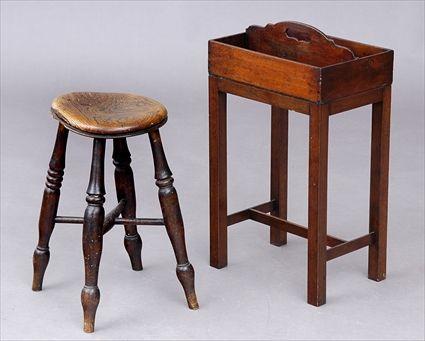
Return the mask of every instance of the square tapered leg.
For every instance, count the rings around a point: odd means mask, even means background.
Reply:
[[[327,179],[328,157],[328,137],[329,115],[329,105],[311,105],[309,129],[309,181],[308,204],[308,303],[318,307],[326,303],[326,252],[327,226]]]

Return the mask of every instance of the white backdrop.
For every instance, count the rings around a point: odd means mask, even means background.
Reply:
[[[1,334],[3,339],[88,339],[81,330],[82,314],[79,295],[83,282],[83,270],[80,227],[70,225],[58,225],[51,240],[51,258],[42,293],[34,293],[30,290],[32,273],[31,256],[36,243],[38,215],[45,176],[56,130],[56,123],[48,113],[51,100],[59,94],[74,91],[118,91],[139,93],[159,100],[168,107],[169,120],[162,132],[166,152],[175,177],[185,221],[189,256],[195,267],[197,288],[201,309],[196,312],[188,311],[174,272],[174,258],[165,233],[160,229],[142,227],[144,272],[136,273],[131,271],[122,243],[123,231],[118,227],[105,237],[99,284],[102,296],[97,315],[96,332],[91,338],[110,339],[424,339],[424,2],[277,2],[225,2],[47,1],[33,2],[3,1],[1,5]],[[367,253],[365,249],[330,262],[328,266],[328,304],[318,309],[306,304],[306,241],[291,236],[287,246],[279,248],[268,245],[268,230],[256,222],[245,222],[231,229],[229,235],[229,267],[222,270],[210,269],[208,262],[208,152],[207,39],[242,32],[249,24],[263,25],[286,20],[295,20],[310,24],[331,35],[391,48],[395,50],[389,211],[388,278],[378,284],[367,279]],[[329,201],[329,232],[348,239],[367,232],[370,141],[370,106],[332,117],[330,126]],[[270,110],[265,105],[229,96],[229,212],[268,200]],[[307,191],[307,117],[291,112],[290,121],[289,218],[306,225]],[[90,165],[91,141],[71,133],[59,214],[81,215],[85,207],[85,195]],[[137,190],[139,216],[154,216],[160,213],[153,177],[153,167],[147,137],[130,139]],[[108,161],[106,172],[107,197],[106,211],[115,205],[112,162]]]

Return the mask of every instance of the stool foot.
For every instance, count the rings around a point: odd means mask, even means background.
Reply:
[[[34,252],[33,257],[33,266],[34,272],[33,276],[32,289],[34,291],[42,291],[42,285],[45,271],[49,262],[50,255],[49,248],[45,248],[37,247]]]
[[[185,242],[184,229],[183,221],[179,204],[177,193],[173,185],[173,181],[172,174],[169,168],[164,152],[159,132],[160,131],[156,130],[149,133],[149,135],[154,161],[156,185],[160,188],[158,193],[162,212],[167,232],[173,248],[177,262],[177,276],[183,287],[190,310],[191,309],[198,309],[199,307],[196,297],[194,286],[194,270],[188,259]]]
[[[176,269],[176,273],[179,280],[184,290],[189,308],[193,310],[199,309],[199,305],[197,299],[194,287],[194,279],[195,275],[194,270],[192,265],[189,262],[181,265],[177,265]]]
[[[100,299],[100,292],[98,286],[84,286],[81,293],[81,300],[83,308],[84,314],[84,326],[83,330],[87,333],[94,333],[95,316],[96,312]]]
[[[134,235],[126,235],[124,238],[124,245],[127,252],[129,256],[132,268],[135,271],[139,271],[143,270],[141,255],[142,245],[142,240],[139,234],[137,233]]]

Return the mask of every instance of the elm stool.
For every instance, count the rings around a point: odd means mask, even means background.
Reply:
[[[248,219],[270,226],[270,243],[278,247],[287,243],[287,232],[308,239],[308,271],[307,302],[318,307],[326,302],[326,267],[328,261],[367,246],[369,250],[368,278],[377,281],[385,280],[386,274],[386,253],[390,114],[393,65],[393,50],[328,36],[313,27],[298,22],[282,22],[264,27],[251,26],[245,32],[209,41],[209,96],[210,168],[210,265],[216,268],[227,267],[227,237],[228,227]],[[327,234],[327,193],[328,131],[329,119],[333,115],[372,103],[372,119],[369,232],[361,237],[348,241]],[[228,215],[227,208],[227,121],[226,97],[228,93],[271,105],[271,151],[270,200],[257,206]],[[289,109],[309,116],[308,227],[287,220],[288,117]]]
[[[167,163],[158,129],[167,122],[167,110],[163,105],[151,99],[131,94],[81,92],[63,95],[53,101],[51,112],[59,122],[56,140],[48,171],[39,220],[39,240],[33,256],[34,274],[32,288],[35,292],[41,290],[44,274],[49,261],[49,240],[56,223],[83,224],[82,240],[85,268],[85,284],[80,295],[84,313],[84,331],[89,333],[94,331],[95,316],[100,297],[98,285],[98,274],[102,248],[103,235],[116,224],[124,225],[125,232],[124,245],[130,259],[133,270],[138,271],[143,269],[141,258],[142,240],[137,231],[137,225],[164,225],[172,244],[177,262],[176,273],[185,293],[189,309],[197,309],[198,305],[194,287],[194,270],[188,259],[186,251],[183,222],[176,191],[173,185],[172,174]],[[61,185],[64,173],[66,147],[69,130],[81,135],[93,138],[93,148],[91,170],[86,200],[88,205],[85,211],[84,217],[73,217],[57,216]],[[163,219],[136,218],[136,203],[133,174],[130,164],[131,160],[126,137],[148,133],[153,155],[156,184],[159,188],[159,198]],[[105,200],[104,175],[105,139],[113,139],[113,162],[115,166],[115,180],[118,204],[111,212],[105,215],[103,204]]]

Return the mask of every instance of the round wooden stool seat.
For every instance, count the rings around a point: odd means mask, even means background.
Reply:
[[[124,93],[75,92],[63,95],[54,99],[51,109],[53,116],[69,129],[77,133],[88,136],[97,137],[110,137],[115,138],[142,134],[161,126],[167,121],[167,110],[162,104],[152,99],[142,96]]]

